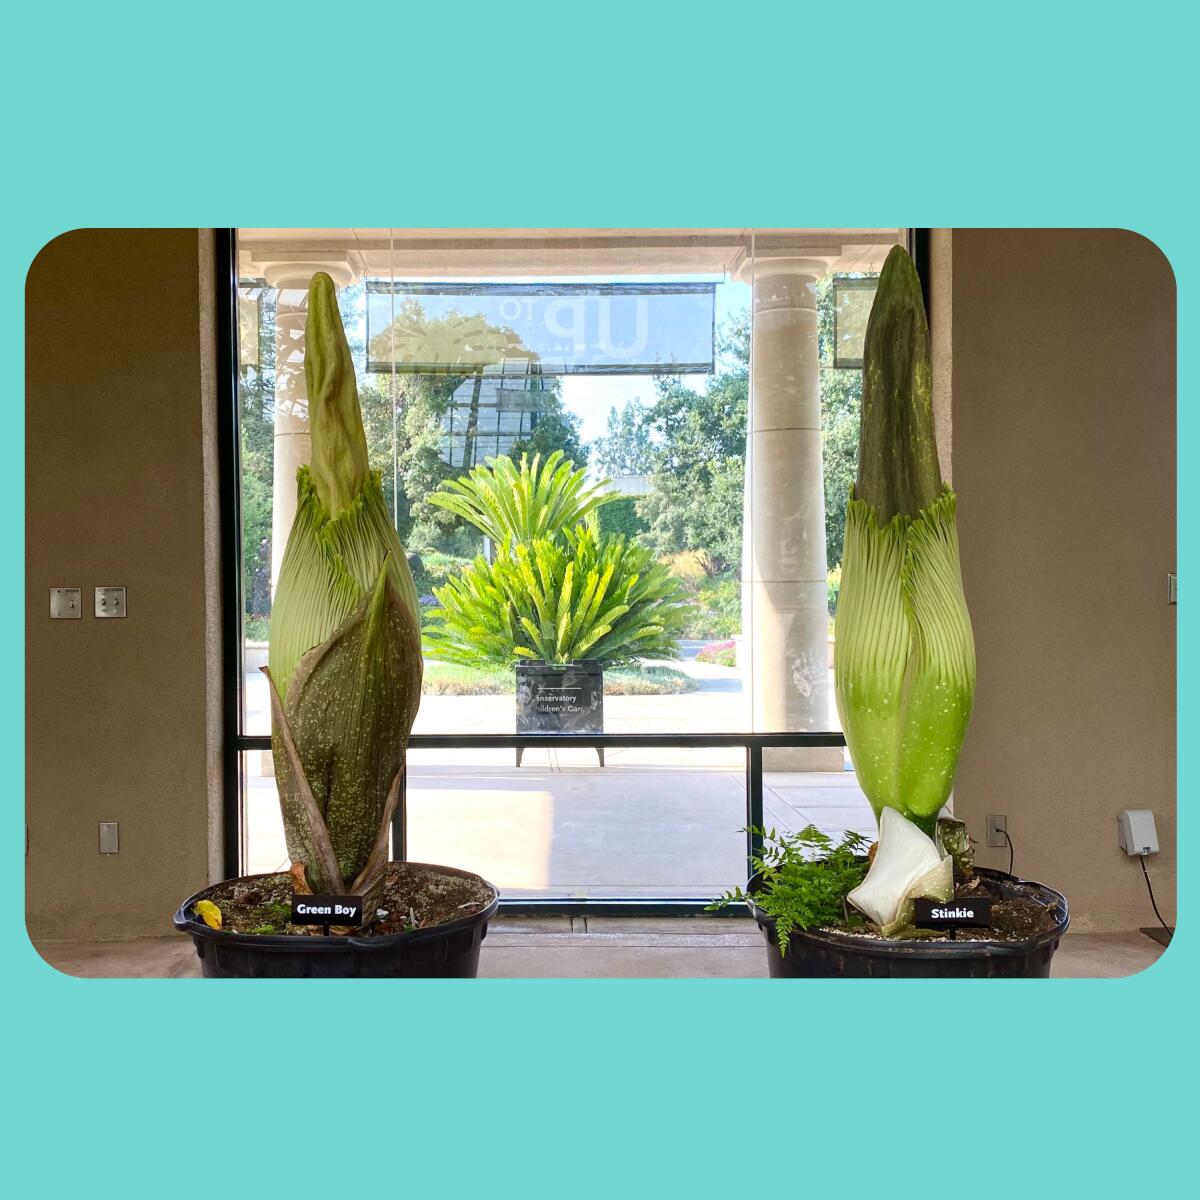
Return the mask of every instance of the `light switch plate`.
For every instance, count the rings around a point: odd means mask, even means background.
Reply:
[[[49,589],[49,614],[51,619],[81,619],[82,615],[81,596],[81,588],[55,587]]]
[[[126,589],[122,586],[103,586],[95,588],[95,617],[99,618],[120,617],[126,617]]]
[[[119,827],[118,822],[99,822],[99,853],[104,854],[115,854],[119,852]]]

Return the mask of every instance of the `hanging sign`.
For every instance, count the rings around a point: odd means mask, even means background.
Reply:
[[[714,369],[715,282],[581,284],[441,283],[372,281],[367,282],[368,371],[413,374],[536,374],[548,376],[575,374],[712,374]]]
[[[833,366],[837,368],[862,369],[865,335],[879,280],[875,277],[861,278],[835,278],[833,287],[834,313]]]

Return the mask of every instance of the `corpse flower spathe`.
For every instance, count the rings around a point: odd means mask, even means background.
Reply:
[[[271,691],[274,760],[287,844],[298,886],[318,893],[363,895],[363,922],[372,922],[387,860],[389,826],[398,798],[408,736],[419,704],[422,667],[418,597],[404,550],[387,511],[378,474],[370,471],[353,366],[330,276],[318,272],[310,284],[305,360],[312,448],[310,465],[299,470],[297,511],[283,558],[271,616],[268,675]]]

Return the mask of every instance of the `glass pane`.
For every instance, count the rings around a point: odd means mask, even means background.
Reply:
[[[275,780],[272,756],[269,751],[250,751],[241,755],[242,807],[241,851],[242,869],[244,874],[260,874],[287,870],[290,864],[285,839]]]
[[[840,291],[867,297],[888,250],[903,239],[903,230],[756,231],[752,230],[745,273],[752,289],[746,503],[744,525],[742,644],[754,730],[792,732],[840,729],[833,687],[833,617],[840,580],[847,497],[856,473],[862,369],[836,365]],[[781,748],[764,752],[767,771],[836,772],[850,767],[843,752],[831,749]]]
[[[696,748],[692,750],[608,749],[601,768],[595,750],[526,750],[518,769],[514,752],[490,750],[410,750],[407,783],[408,857],[415,861],[446,863],[478,872],[496,884],[506,897],[684,897],[708,900],[745,879],[745,787],[744,756],[740,750]],[[782,834],[813,824],[835,837],[850,829],[868,833],[875,829],[873,814],[849,773],[776,773],[764,777],[764,821]],[[286,870],[289,865],[270,752],[253,750],[242,755],[244,871],[252,875]]]
[[[872,279],[903,230],[254,230],[238,234],[245,667],[243,730],[269,733],[265,664],[271,596],[295,506],[295,473],[309,453],[303,354],[307,278],[318,268],[334,277],[356,366],[369,452],[414,571],[428,635],[424,685],[415,734],[577,730],[615,733],[827,730],[839,728],[832,686],[832,614],[838,589],[846,496],[855,474],[862,371],[852,363]],[[467,774],[461,754],[419,759],[427,781],[410,795],[412,853],[473,854],[470,821],[444,821],[432,799],[441,790],[464,810],[482,804],[497,828],[478,844],[520,888],[708,888],[725,853],[740,855],[742,757],[734,750],[713,767],[739,794],[729,822],[692,844],[671,824],[715,817],[701,802],[684,813],[653,797],[690,788],[699,751],[655,751],[650,764],[613,751],[603,771],[588,755],[557,772],[544,750],[518,771],[505,754]],[[479,638],[470,622],[455,624],[445,601],[465,574],[492,578],[510,555],[478,525],[432,500],[448,483],[500,457],[562,452],[605,499],[586,521],[599,551],[623,539],[613,587],[656,574],[662,595],[609,643],[573,609],[562,628],[584,632],[560,643],[556,609],[548,652],[545,613],[524,593],[510,613],[513,635]],[[841,750],[768,750],[768,820],[850,821],[865,810]],[[282,846],[268,770],[246,767],[248,835],[256,863],[271,862]],[[538,877],[498,835],[505,820],[531,821],[537,796],[547,823],[540,836],[560,850]],[[550,666],[561,644],[567,665],[600,654],[598,683],[514,665],[519,645]],[[546,596],[564,597],[566,561],[587,572],[571,526],[549,534],[562,553]],[[656,848],[652,867],[625,817],[638,811]],[[620,857],[649,873],[636,885],[617,870]],[[577,866],[591,844],[595,869]]]
[[[273,287],[243,257],[239,291],[239,433],[241,460],[243,655],[242,731],[250,736],[270,733],[268,692],[260,668],[267,664],[269,619],[273,592],[295,509],[296,471],[309,455],[307,402],[303,371],[304,331],[307,313],[307,279],[268,272],[274,280],[291,286]],[[365,290],[361,284],[339,289],[339,301],[357,371],[364,422],[368,430],[372,466],[389,478],[392,466],[390,381],[379,382],[365,373]],[[392,492],[385,486],[385,497],[392,503]]]
[[[745,783],[744,754],[736,750],[606,750],[603,769],[593,749],[548,750],[526,750],[517,769],[514,751],[410,751],[408,785],[408,855],[416,861],[450,862],[485,875],[508,897],[715,897],[743,878],[745,871]]]

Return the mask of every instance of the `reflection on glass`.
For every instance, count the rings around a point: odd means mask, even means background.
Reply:
[[[833,366],[840,368],[862,369],[866,329],[876,290],[876,277],[858,277],[836,276],[833,280],[833,311],[834,315]]]
[[[749,353],[748,286],[727,273],[619,277],[637,264],[638,252],[609,279],[563,275],[534,277],[456,279],[451,283],[399,277],[381,243],[380,251],[344,279],[334,272],[355,360],[371,466],[380,471],[392,516],[409,551],[423,602],[434,610],[449,579],[470,570],[475,557],[499,552],[478,530],[428,500],[440,486],[497,456],[566,454],[595,480],[608,479],[616,501],[597,515],[599,537],[635,541],[679,579],[693,610],[672,657],[657,653],[608,673],[607,730],[721,731],[748,727],[749,714],[737,657],[741,618],[741,532]],[[303,372],[304,297],[293,263],[321,266],[270,230],[270,251],[260,250],[248,230],[242,240],[241,337],[245,666],[244,731],[269,732],[262,676],[272,591],[293,511],[294,475],[308,448]],[[426,698],[417,731],[512,731],[516,682],[511,660],[470,669],[429,658],[426,664]],[[711,256],[718,269],[730,250]]]
[[[878,266],[901,230],[462,232],[394,230],[242,230],[238,297],[244,638],[243,732],[270,731],[264,665],[273,587],[294,510],[296,469],[309,455],[303,368],[307,281],[314,269],[328,269],[336,282],[356,369],[368,450],[430,615],[445,604],[451,579],[485,578],[506,547],[429,497],[488,461],[561,452],[616,497],[586,519],[600,542],[624,537],[677,579],[691,609],[672,646],[604,670],[603,722],[608,733],[837,729],[830,677],[846,498],[855,473],[861,389],[860,348]],[[495,882],[531,889],[635,885],[570,865],[574,821],[625,829],[618,840],[655,887],[715,882],[721,872],[696,859],[678,879],[648,861],[618,807],[590,784],[534,781],[499,762],[481,765],[479,806],[494,792],[490,820],[523,822],[521,790],[542,794],[562,829],[540,876],[526,862]],[[512,733],[516,727],[517,681],[511,654],[468,666],[426,654],[424,696],[413,733]],[[834,821],[844,796],[814,804],[812,788],[854,786],[839,751],[769,754],[781,797],[797,781],[813,808]],[[256,765],[247,755],[246,786],[258,866],[283,858],[268,756]],[[472,848],[448,843],[432,798],[471,790],[428,782],[413,798],[414,834],[444,859]],[[655,791],[686,793],[696,751],[663,751],[647,768],[675,775],[639,780],[628,818]],[[672,824],[708,820],[701,809],[646,811],[657,832],[646,841],[671,841]],[[562,614],[528,610],[542,643]],[[611,778],[632,762],[609,752]],[[740,789],[741,757],[724,764]],[[599,771],[589,751],[574,770]],[[474,815],[455,825],[469,841]],[[570,530],[547,529],[561,544]],[[500,826],[481,840],[499,843]]]

